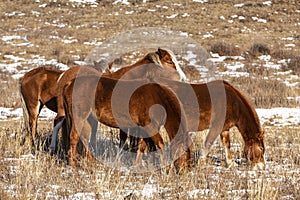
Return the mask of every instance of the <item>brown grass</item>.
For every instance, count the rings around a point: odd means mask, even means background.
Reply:
[[[0,171],[2,175],[0,179],[0,194],[7,199],[21,199],[36,198],[40,199],[51,198],[74,198],[75,194],[84,193],[86,197],[90,195],[94,198],[121,199],[125,198],[134,199],[143,199],[142,192],[145,187],[155,188],[152,199],[172,198],[188,198],[192,199],[205,198],[246,198],[255,199],[284,198],[290,196],[296,199],[299,197],[297,192],[299,176],[297,171],[300,163],[299,152],[299,129],[295,127],[275,128],[266,128],[266,148],[267,170],[256,173],[249,171],[247,166],[241,165],[235,169],[226,169],[224,162],[224,154],[223,147],[218,140],[212,149],[207,163],[194,166],[192,172],[179,175],[157,171],[138,174],[121,171],[106,166],[99,163],[95,166],[88,166],[85,160],[80,161],[81,167],[77,169],[68,167],[65,163],[58,160],[56,156],[50,156],[47,152],[38,151],[35,157],[24,158],[24,153],[28,152],[28,146],[19,146],[18,134],[22,134],[20,129],[14,129],[18,126],[16,122],[0,122],[7,128],[0,131],[0,148],[3,153],[1,154]],[[231,130],[232,150],[235,159],[241,159],[243,142],[236,128]],[[195,152],[199,151],[205,133],[197,133],[195,143]],[[51,131],[51,125],[41,122],[40,129]]]
[[[133,6],[119,5],[112,6],[111,1],[98,1],[99,5],[95,8],[71,3],[67,0],[55,1],[11,1],[5,0],[0,2],[1,12],[0,52],[1,64],[14,63],[4,55],[13,55],[28,59],[38,56],[44,57],[48,60],[55,59],[64,64],[72,64],[77,60],[82,60],[96,47],[92,45],[84,45],[84,42],[102,41],[124,31],[139,27],[162,27],[172,30],[186,32],[206,49],[226,55],[239,55],[239,51],[252,53],[253,57],[244,61],[245,67],[239,71],[249,72],[250,77],[223,77],[248,96],[256,107],[288,106],[293,107],[299,106],[299,102],[286,101],[288,96],[299,96],[299,86],[289,88],[276,78],[280,77],[283,81],[288,75],[275,75],[276,70],[269,70],[259,66],[262,62],[255,58],[262,54],[271,54],[275,60],[289,59],[286,65],[282,65],[281,71],[292,70],[292,73],[299,75],[299,54],[300,46],[298,40],[293,41],[296,46],[291,49],[284,46],[292,41],[282,40],[282,38],[291,37],[297,38],[299,18],[299,2],[295,0],[274,0],[272,6],[263,5],[264,0],[253,2],[248,0],[242,8],[234,7],[240,0],[213,0],[208,3],[185,2],[177,0],[154,1],[144,4],[140,1],[130,1]],[[167,174],[159,171],[140,174],[115,170],[99,163],[95,166],[88,166],[83,158],[80,162],[81,168],[71,168],[63,161],[41,150],[32,158],[24,158],[30,151],[29,145],[19,146],[20,137],[24,134],[21,130],[21,121],[0,121],[0,199],[7,199],[75,199],[74,195],[82,192],[96,199],[146,199],[140,192],[146,187],[152,187],[156,191],[150,199],[299,199],[299,172],[300,158],[299,145],[300,131],[298,126],[284,127],[276,127],[265,124],[266,157],[268,168],[264,171],[253,173],[241,160],[243,142],[237,129],[231,130],[233,156],[241,163],[235,170],[225,168],[223,147],[218,140],[212,149],[207,163],[200,165],[196,163],[191,172],[180,176],[173,173]],[[0,107],[20,107],[18,88],[18,81],[12,78],[10,73],[1,71]],[[20,35],[27,40],[10,41],[14,43],[30,42],[31,46],[14,46],[9,42],[2,41],[2,36]],[[195,140],[195,154],[199,154],[206,131],[197,133]],[[39,133],[43,135],[52,132],[52,121],[40,122]],[[193,66],[187,66],[183,70],[188,73],[191,80],[199,80],[199,75]],[[37,67],[37,64],[28,63],[21,66],[19,70]],[[106,137],[117,139],[115,131],[106,130]],[[267,24],[254,21],[252,17],[267,19]],[[221,66],[206,66],[209,67],[218,67],[221,72],[228,69]],[[69,44],[63,43],[65,39],[78,41]],[[134,15],[125,15],[125,11],[135,11]],[[214,37],[202,38],[206,33],[211,33]],[[235,15],[244,16],[244,20],[231,17]],[[170,19],[165,17],[178,13],[177,17]],[[45,8],[39,6],[44,3],[48,3]],[[191,17],[183,17],[184,13],[188,13]],[[148,9],[156,9],[156,12],[149,12]],[[253,63],[259,64],[253,68]],[[16,15],[9,15],[16,11]],[[268,81],[263,77],[269,77]],[[167,5],[168,9],[162,8]]]
[[[211,47],[210,51],[214,53],[218,53],[221,56],[240,56],[242,52],[240,48],[235,46],[234,45],[223,42],[215,42]]]

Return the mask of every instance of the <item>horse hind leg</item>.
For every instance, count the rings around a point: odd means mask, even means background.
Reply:
[[[82,131],[80,133],[80,138],[82,142],[85,149],[85,155],[87,158],[89,162],[94,163],[95,161],[92,151],[94,150],[91,151],[90,148],[93,148],[91,144],[90,146],[91,132],[93,127],[92,126],[88,121],[85,121],[83,125]]]
[[[225,157],[227,167],[229,168],[237,165],[233,159],[233,157],[230,150],[230,136],[229,131],[223,131],[220,135],[221,140],[225,148],[225,155],[226,159]]]
[[[29,115],[29,131],[30,131],[29,135],[31,142],[31,146],[33,153],[37,147],[35,143],[37,132],[37,123],[39,114],[43,106],[43,105],[40,101],[33,107],[28,109]]]

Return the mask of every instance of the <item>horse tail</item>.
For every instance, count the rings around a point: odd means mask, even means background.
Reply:
[[[68,135],[70,132],[71,127],[72,123],[70,119],[70,118],[72,114],[68,112],[70,112],[70,105],[68,105],[68,102],[67,95],[65,95],[65,93],[67,89],[72,83],[72,81],[69,81],[64,85],[62,93],[63,95],[63,104],[65,112],[65,118],[64,116],[65,120],[64,129],[65,132],[62,134],[67,134],[64,136],[68,136]]]
[[[21,100],[21,104],[23,112],[23,116],[24,124],[26,131],[29,131],[29,112],[27,106],[27,105],[24,98],[22,84],[24,77],[21,77],[19,80],[19,89]]]

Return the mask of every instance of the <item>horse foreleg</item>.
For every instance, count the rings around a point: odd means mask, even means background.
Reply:
[[[136,165],[139,166],[143,165],[142,164],[142,157],[145,152],[145,150],[147,146],[147,145],[144,140],[145,139],[140,139],[138,146],[136,161]]]
[[[128,133],[124,131],[121,129],[120,128],[119,137],[120,137],[119,148],[121,150],[128,150],[128,144],[126,147],[127,136],[128,138]],[[128,130],[129,132],[129,129]]]
[[[57,123],[53,129],[51,140],[51,145],[50,143],[49,150],[53,152],[54,152],[56,148],[56,143],[59,129],[62,127],[64,120],[64,118],[61,118],[59,122],[57,122]]]
[[[225,148],[225,151],[226,163],[229,168],[235,165],[236,165],[236,164],[233,159],[230,149],[230,136],[229,131],[223,131],[220,135],[221,140]]]
[[[164,147],[164,143],[162,138],[158,132],[156,135],[155,133],[155,135],[151,137],[155,144],[156,144],[160,151],[160,157],[162,166],[166,166],[167,162],[165,151]]]
[[[89,123],[91,128],[90,131],[91,136],[90,137],[90,147],[93,154],[96,155],[98,153],[97,142],[97,134],[98,122],[96,118],[95,118],[93,114],[89,115],[88,119],[88,123]]]

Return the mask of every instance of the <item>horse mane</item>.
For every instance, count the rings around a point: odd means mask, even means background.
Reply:
[[[254,116],[254,121],[255,123],[258,127],[258,132],[260,132],[256,134],[260,134],[260,136],[263,136],[263,132],[261,128],[260,121],[256,111],[255,110],[254,106],[252,104],[248,99],[249,98],[246,98],[244,94],[243,94],[229,83],[228,82],[223,80],[224,85],[225,85],[231,88],[240,98],[243,103],[248,109],[251,113],[249,113],[253,115],[251,116]]]
[[[168,52],[168,53],[170,56],[172,60],[175,65],[176,69],[178,72],[180,76],[181,80],[182,80],[186,81],[187,79],[186,75],[185,74],[181,68],[178,61],[177,60],[175,55],[170,49],[166,48],[158,48],[167,52]]]

